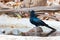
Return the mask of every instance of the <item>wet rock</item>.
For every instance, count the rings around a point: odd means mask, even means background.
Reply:
[[[22,33],[23,36],[41,36],[43,31],[41,27],[35,27],[30,30],[28,32]],[[36,33],[35,33],[35,29],[36,29]],[[36,35],[35,35],[36,34]]]

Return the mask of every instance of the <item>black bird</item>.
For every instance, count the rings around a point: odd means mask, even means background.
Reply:
[[[34,10],[33,10],[31,11],[30,12],[30,22],[37,27],[40,26],[47,26],[45,27],[49,28],[53,30],[46,35],[44,36],[48,36],[57,30],[51,27],[40,19],[38,18],[37,17]]]

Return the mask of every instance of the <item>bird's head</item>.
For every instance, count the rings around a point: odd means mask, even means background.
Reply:
[[[34,10],[28,12],[30,12],[30,17],[37,17],[37,15],[36,15]]]

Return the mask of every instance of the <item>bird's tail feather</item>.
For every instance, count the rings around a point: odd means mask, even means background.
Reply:
[[[55,30],[55,29],[46,24],[46,27],[51,28],[49,29]]]
[[[56,31],[57,30],[53,28],[48,25],[45,26],[49,28],[53,30],[46,35],[47,36],[48,36]]]

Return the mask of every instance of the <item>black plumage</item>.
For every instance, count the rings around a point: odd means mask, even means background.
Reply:
[[[31,12],[30,10],[30,22],[36,26],[36,27],[40,26],[44,26],[53,30],[46,35],[47,36],[48,36],[57,30],[51,27],[40,19],[38,18],[37,17],[35,13],[36,12],[32,10]]]

